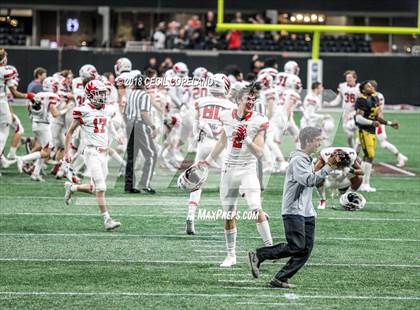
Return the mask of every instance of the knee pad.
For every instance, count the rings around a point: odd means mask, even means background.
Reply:
[[[104,181],[100,181],[99,183],[98,181],[96,185],[94,182],[92,190],[94,192],[106,192],[106,183]]]

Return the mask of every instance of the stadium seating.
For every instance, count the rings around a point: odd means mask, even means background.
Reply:
[[[21,28],[4,27],[0,27],[0,45],[17,45],[24,46],[26,42],[26,35],[24,34],[24,30]]]

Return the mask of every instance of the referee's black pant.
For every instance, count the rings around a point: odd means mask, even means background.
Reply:
[[[157,158],[157,152],[151,134],[151,130],[148,126],[141,122],[128,122],[127,124],[127,135],[129,138],[127,146],[127,161],[125,179],[125,190],[128,191],[134,188],[134,169],[135,163],[139,150],[141,151],[145,160],[140,184],[141,189],[150,187],[150,183],[152,178]]]
[[[313,248],[314,243],[315,225],[315,217],[305,217],[298,215],[283,215],[283,222],[287,243],[281,243],[268,247],[259,248],[256,252],[260,262],[270,259],[278,259],[287,257],[291,257],[286,264],[275,276],[279,281],[286,281],[292,277],[302,268],[309,258]]]

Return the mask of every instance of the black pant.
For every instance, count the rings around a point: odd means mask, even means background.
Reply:
[[[268,259],[278,259],[287,257],[291,257],[284,267],[276,274],[276,278],[282,281],[286,281],[299,271],[307,261],[313,248],[315,231],[315,217],[305,217],[298,215],[283,215],[283,222],[287,243],[281,243],[269,247],[265,247],[257,249],[257,256],[260,261],[261,262]]]
[[[135,160],[137,157],[139,150],[142,152],[145,160],[143,167],[143,171],[140,183],[141,187],[144,188],[149,187],[153,174],[157,158],[157,152],[151,135],[151,131],[148,126],[141,122],[127,122],[127,136],[129,136],[127,147],[127,161],[125,179],[125,191],[132,190],[133,186]]]

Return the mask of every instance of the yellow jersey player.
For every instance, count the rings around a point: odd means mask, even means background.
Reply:
[[[365,81],[360,84],[361,95],[357,100],[355,106],[356,113],[355,118],[355,122],[358,129],[358,134],[364,154],[362,165],[362,169],[364,173],[363,182],[359,190],[367,192],[374,192],[377,190],[370,186],[370,178],[373,160],[375,156],[376,140],[376,128],[382,124],[391,126],[395,129],[399,129],[399,123],[394,121],[394,122],[384,120],[380,115],[381,110],[379,101],[374,88],[370,81]]]

